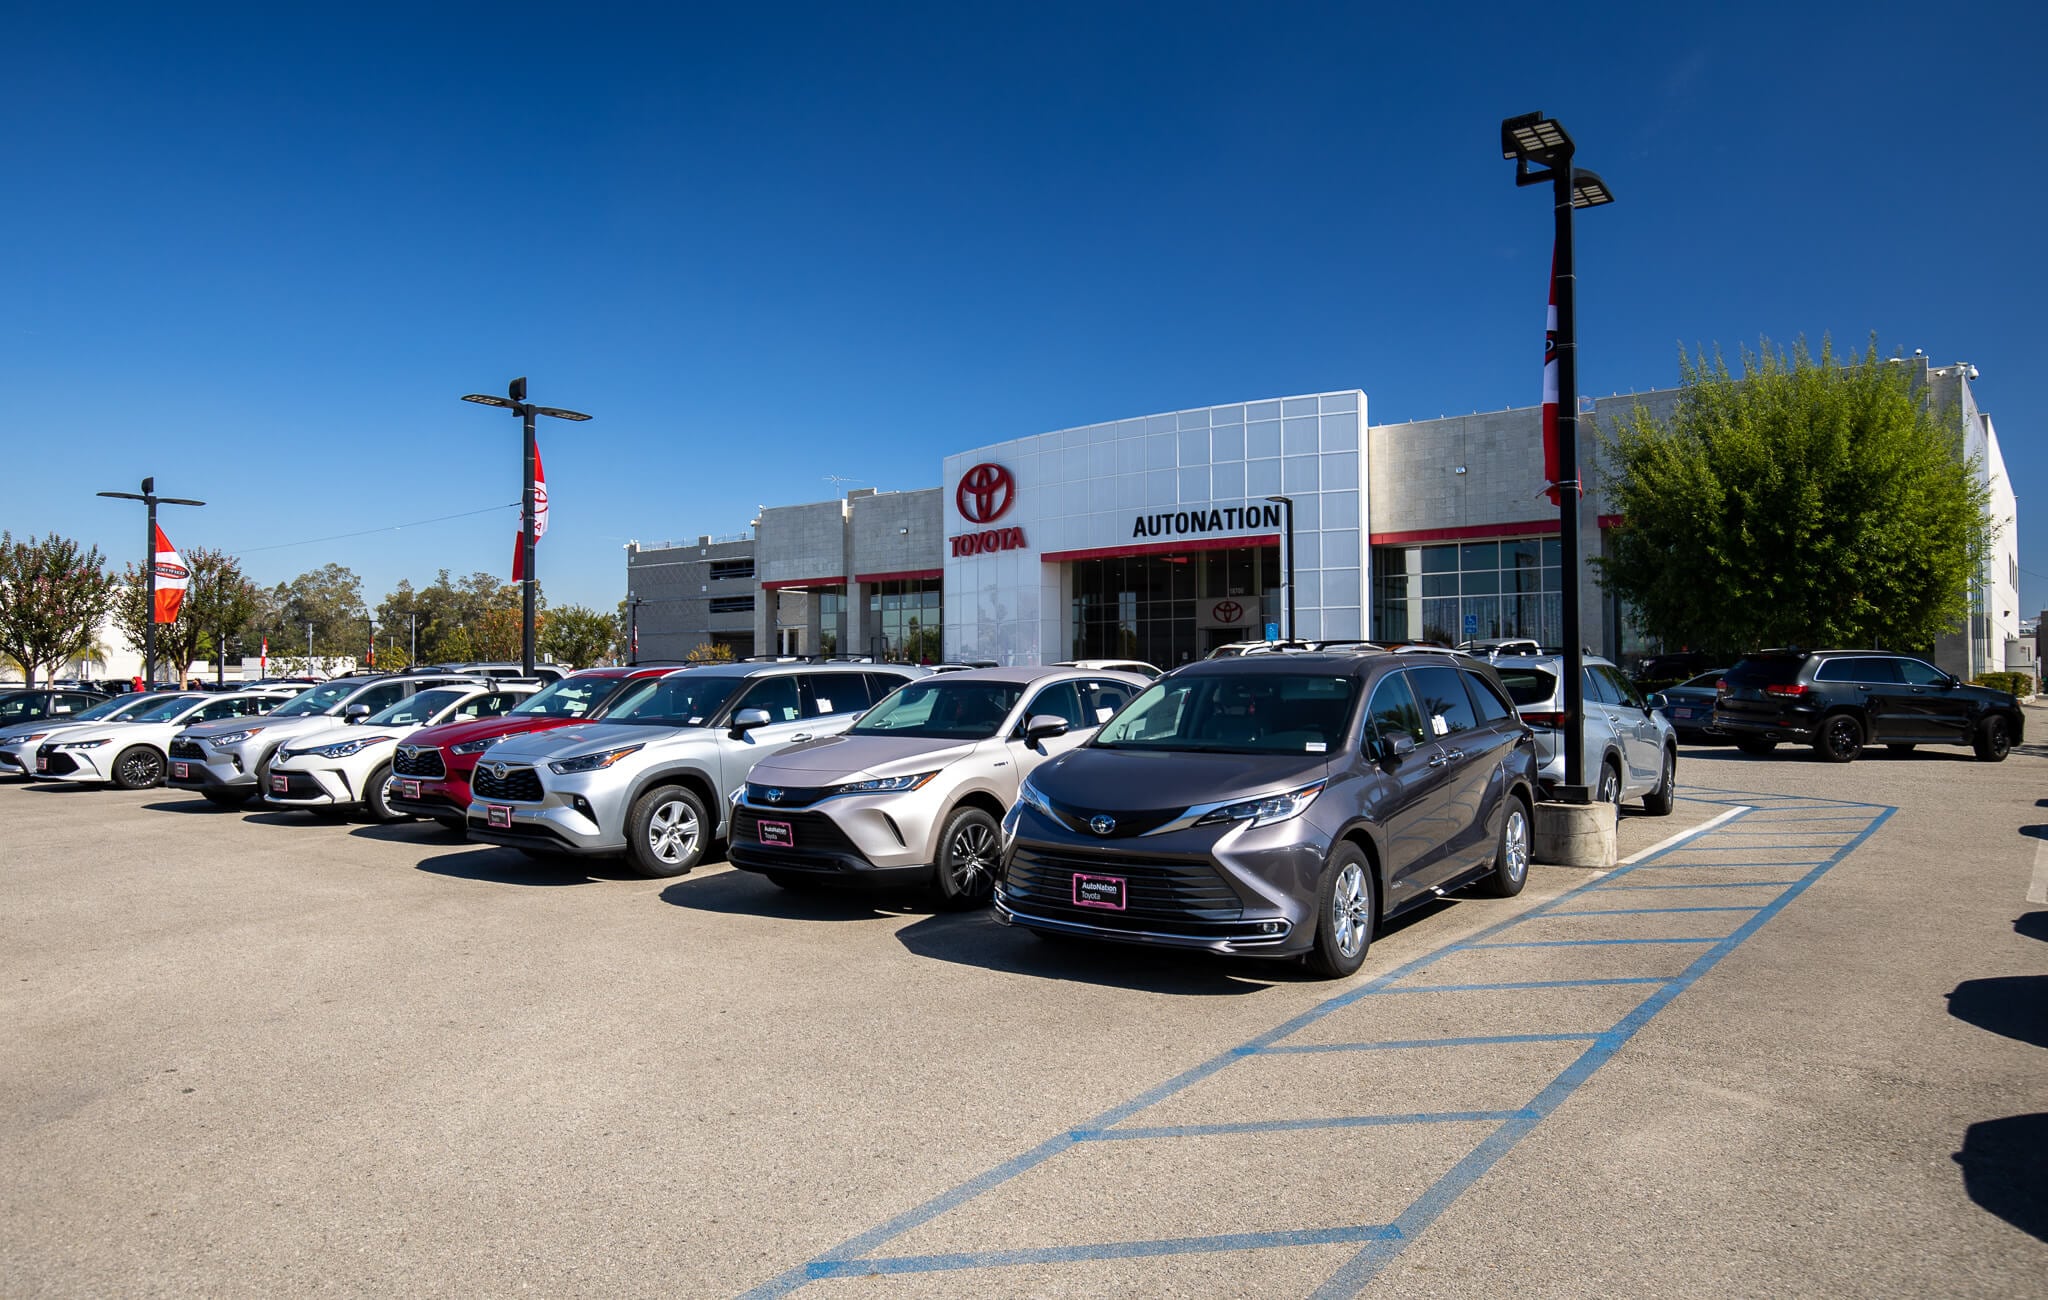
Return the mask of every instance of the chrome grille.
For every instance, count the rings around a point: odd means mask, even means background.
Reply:
[[[544,795],[537,771],[531,767],[507,767],[486,762],[478,765],[471,779],[472,794],[481,799],[517,802],[539,802]]]
[[[206,756],[202,748],[196,741],[180,738],[171,740],[168,749],[168,754],[171,759],[182,760],[204,760]]]
[[[1224,921],[1240,919],[1244,910],[1241,898],[1207,860],[1183,860],[1117,855],[1091,856],[1058,852],[1041,846],[1020,843],[1007,870],[1004,887],[1009,897],[1019,905],[1047,913],[1069,913],[1092,924],[1113,926],[1138,921]],[[1073,903],[1073,877],[1078,874],[1119,876],[1126,881],[1126,909],[1118,911],[1076,907]]]
[[[396,750],[393,763],[394,774],[407,777],[439,779],[445,777],[446,773],[440,749],[435,746],[417,746],[399,745]]]

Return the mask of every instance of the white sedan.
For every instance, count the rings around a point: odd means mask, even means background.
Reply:
[[[151,697],[156,702],[116,719],[55,730],[36,747],[31,775],[40,780],[113,784],[131,791],[162,784],[168,767],[167,748],[173,736],[186,727],[201,722],[262,715],[297,694],[296,686],[228,694],[180,693]]]
[[[0,773],[27,777],[32,774],[37,746],[54,732],[121,719],[164,699],[162,694],[148,695],[124,694],[74,714],[18,724],[0,732]]]
[[[485,686],[447,686],[421,691],[373,715],[354,719],[348,724],[289,739],[272,757],[264,800],[274,806],[329,810],[361,806],[377,821],[396,821],[406,816],[388,805],[396,742],[425,727],[500,716],[539,690],[539,685],[501,682]]]

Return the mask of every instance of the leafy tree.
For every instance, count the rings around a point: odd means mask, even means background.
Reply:
[[[264,592],[252,632],[268,637],[274,659],[302,656],[307,643],[307,625],[312,624],[315,657],[361,655],[369,635],[368,611],[363,600],[361,578],[345,566],[329,563]]]
[[[469,630],[469,637],[475,653],[471,658],[482,661],[519,661],[523,649],[521,612],[517,607],[510,609],[494,609],[487,612]],[[537,616],[536,645],[546,629],[549,619]]]
[[[1928,647],[1968,612],[1971,587],[1992,539],[1987,490],[1963,455],[1960,425],[1954,411],[1931,411],[1913,390],[1906,368],[1879,360],[1874,337],[1869,352],[1840,361],[1825,340],[1818,358],[1801,341],[1789,359],[1765,340],[1758,354],[1743,353],[1743,376],[1734,378],[1723,361],[1681,357],[1683,389],[1668,426],[1640,408],[1603,438],[1609,493],[1624,521],[1610,537],[1609,556],[1596,561],[1603,585],[1627,599],[1640,629],[1667,642],[1733,652],[1771,645]]]
[[[612,618],[586,607],[572,605],[549,612],[541,627],[536,646],[541,653],[553,656],[556,662],[581,667],[592,666],[608,655],[615,639],[616,629]]]
[[[53,671],[69,657],[94,649],[96,630],[114,602],[115,581],[97,547],[82,548],[73,540],[54,534],[17,541],[7,531],[0,531],[0,650],[21,665],[26,683],[34,684],[39,668]]]
[[[432,583],[416,590],[409,581],[401,580],[376,608],[378,626],[407,629],[408,642],[416,625],[420,662],[449,662],[486,657],[466,652],[473,649],[485,616],[495,611],[512,611],[516,617],[520,609],[520,594],[517,586],[502,582],[495,574],[477,571],[457,581],[443,568]],[[458,629],[467,629],[459,643],[456,639]],[[537,591],[537,608],[546,608]],[[519,657],[516,646],[511,658]]]
[[[685,655],[685,661],[689,663],[726,663],[734,661],[735,655],[730,645],[722,642],[711,642],[707,641],[691,648]]]

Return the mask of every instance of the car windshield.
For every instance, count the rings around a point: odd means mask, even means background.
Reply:
[[[272,718],[284,718],[322,715],[331,711],[362,686],[360,682],[337,681],[315,686],[310,688],[273,712]]]
[[[1348,676],[1275,672],[1257,674],[1207,675],[1164,679],[1150,686],[1098,733],[1093,745],[1098,748],[1235,753],[1327,753],[1342,745],[1358,693],[1358,680]]]
[[[436,714],[457,702],[470,692],[468,688],[443,688],[419,692],[390,706],[378,713],[364,719],[364,725],[385,726],[413,726],[424,725]]]
[[[116,699],[101,703],[69,716],[69,721],[91,721],[113,719],[142,706],[142,701],[134,699]]]
[[[576,719],[588,716],[619,692],[626,679],[605,677],[560,680],[549,685],[506,715],[510,717],[531,717],[565,719]]]
[[[1699,675],[1680,683],[1680,688],[1712,689],[1716,687],[1719,680],[1726,675],[1728,669],[1717,669]]]
[[[1740,680],[1743,684],[1756,686],[1789,684],[1797,680],[1803,660],[1789,655],[1764,655],[1747,657],[1737,662],[1725,675],[1731,681]]]
[[[896,691],[862,717],[849,730],[849,734],[961,740],[981,740],[996,735],[1026,689],[1017,683],[940,678],[917,681]]]
[[[1495,664],[1496,672],[1517,707],[1544,703],[1552,699],[1558,687],[1558,676],[1536,667]]]
[[[204,703],[204,697],[194,696],[178,696],[163,700],[146,708],[124,716],[120,721],[136,723],[146,723],[170,721],[189,711],[198,705]]]
[[[605,714],[605,723],[675,727],[706,726],[745,679],[721,675],[684,674],[638,682]]]

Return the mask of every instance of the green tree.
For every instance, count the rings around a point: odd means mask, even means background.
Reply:
[[[1628,601],[1640,630],[1665,642],[1735,652],[1771,645],[1928,647],[1968,612],[1971,588],[1992,539],[1987,490],[1963,455],[1960,423],[1954,411],[1931,411],[1913,390],[1906,367],[1881,361],[1874,337],[1869,352],[1840,361],[1825,340],[1817,358],[1800,342],[1789,359],[1765,341],[1735,378],[1720,357],[1681,358],[1683,389],[1668,425],[1639,408],[1602,440],[1612,504],[1624,518],[1597,564],[1602,584]]]
[[[260,593],[242,572],[237,558],[217,550],[198,548],[185,554],[191,580],[175,623],[157,625],[158,660],[172,668],[182,683],[194,659],[206,655],[215,661],[217,679],[223,679],[226,652],[247,648],[245,634],[260,607]],[[149,605],[139,566],[128,566],[115,607],[116,625],[137,653],[142,653]]]
[[[40,669],[53,671],[69,657],[93,650],[98,626],[113,605],[116,582],[97,547],[81,548],[77,542],[55,534],[16,541],[9,532],[0,531],[0,650],[21,665],[26,683],[33,684]]]
[[[609,655],[616,636],[616,627],[613,618],[586,607],[573,605],[550,611],[542,625],[537,641],[538,652],[553,656],[556,662],[579,667],[593,666]]]
[[[521,611],[516,607],[509,609],[492,609],[467,630],[476,661],[516,662],[521,659],[523,646]],[[536,643],[545,632],[548,620],[537,615]]]
[[[402,579],[375,609],[379,627],[406,628],[409,642],[416,624],[419,661],[425,663],[461,661],[480,657],[461,651],[466,643],[471,650],[487,615],[509,609],[516,617],[520,608],[519,589],[482,570],[457,580],[442,568],[433,583],[419,589]],[[537,589],[537,609],[546,606]],[[458,629],[469,629],[458,642]]]
[[[313,656],[361,656],[370,631],[360,577],[346,566],[330,563],[263,592],[253,632],[268,637],[273,658],[295,662],[306,652],[309,623],[312,628]]]

